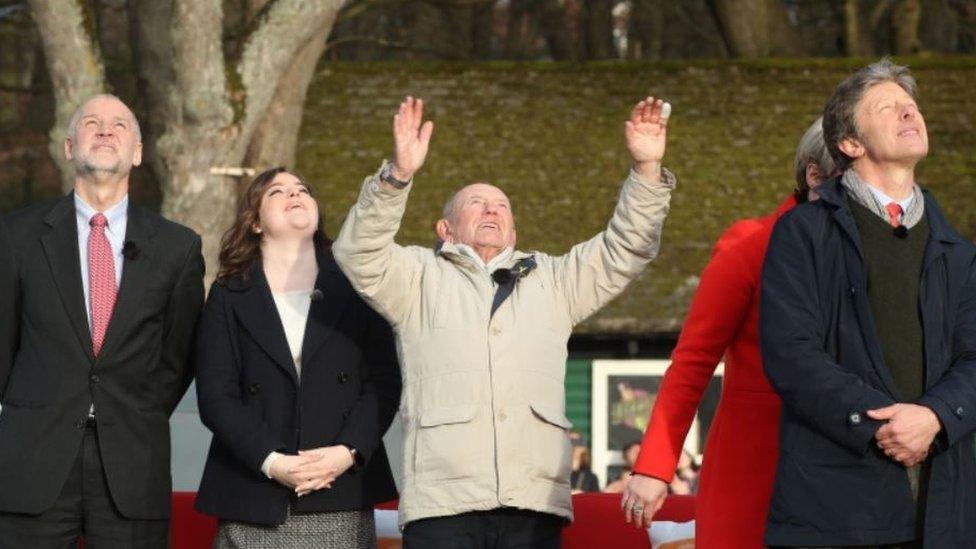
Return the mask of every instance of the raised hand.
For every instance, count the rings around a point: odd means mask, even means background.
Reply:
[[[621,507],[626,522],[633,523],[636,528],[646,528],[650,526],[653,517],[662,506],[668,494],[668,484],[658,479],[638,474],[632,474],[623,490],[621,501]]]
[[[633,159],[635,170],[655,179],[659,176],[661,162],[665,153],[666,137],[666,129],[670,112],[670,105],[662,100],[648,97],[635,105],[625,125],[625,135],[628,149]]]
[[[423,100],[408,96],[400,105],[398,111],[393,120],[394,148],[394,165],[391,174],[398,180],[407,181],[411,179],[416,171],[423,165],[428,151],[429,144],[433,130],[433,122],[429,121],[423,122]]]

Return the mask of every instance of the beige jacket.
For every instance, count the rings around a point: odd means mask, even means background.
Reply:
[[[554,514],[571,520],[569,422],[565,415],[564,381],[568,339],[574,326],[619,294],[656,256],[675,178],[666,170],[661,183],[651,185],[631,171],[607,230],[560,256],[515,251],[505,267],[533,254],[538,266],[519,282],[508,300],[490,317],[495,286],[487,271],[449,243],[436,250],[415,246],[402,247],[394,243],[410,190],[395,191],[380,185],[378,174],[368,177],[333,246],[335,258],[357,291],[394,326],[403,380],[402,405],[404,476],[399,509],[400,527],[413,520],[509,506]]]

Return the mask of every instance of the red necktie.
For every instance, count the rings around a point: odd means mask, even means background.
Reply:
[[[894,202],[890,202],[885,207],[889,217],[889,221],[890,225],[894,228],[901,226],[901,216],[903,212],[902,207],[898,203]]]
[[[91,330],[94,355],[98,356],[105,338],[106,331],[113,312],[117,294],[115,268],[113,253],[104,231],[108,224],[105,214],[97,213],[90,220],[91,228],[88,245],[88,261],[91,314]]]

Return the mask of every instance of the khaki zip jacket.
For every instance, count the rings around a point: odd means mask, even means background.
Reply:
[[[402,376],[403,480],[399,510],[400,527],[414,520],[510,506],[572,518],[569,478],[571,469],[564,387],[568,339],[574,327],[620,293],[657,254],[675,177],[665,169],[660,183],[649,183],[632,171],[625,182],[608,229],[560,256],[515,251],[504,268],[532,254],[538,266],[522,279],[492,317],[490,311],[496,287],[487,271],[448,242],[435,250],[417,246],[399,246],[395,242],[411,186],[397,191],[381,185],[377,173],[368,177],[333,246],[334,257],[354,287],[395,329]]]

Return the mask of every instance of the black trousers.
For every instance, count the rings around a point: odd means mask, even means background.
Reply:
[[[169,520],[135,520],[122,517],[111,499],[98,446],[96,430],[93,423],[86,430],[78,455],[61,493],[52,507],[39,515],[0,512],[0,549],[63,549],[76,547],[78,538],[83,536],[87,549],[168,549]]]
[[[561,549],[561,531],[566,522],[563,518],[550,514],[512,508],[500,508],[495,510],[470,512],[457,515],[417,520],[409,523],[403,531],[403,549]]]

